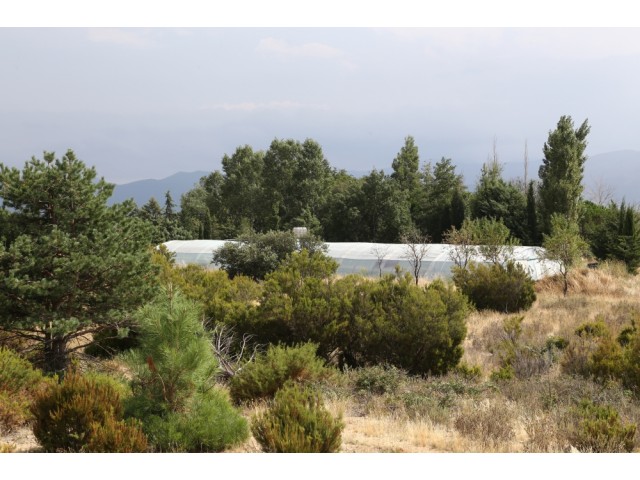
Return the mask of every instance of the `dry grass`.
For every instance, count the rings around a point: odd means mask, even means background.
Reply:
[[[558,277],[541,280],[536,286],[538,299],[529,311],[518,314],[507,315],[494,312],[474,312],[468,320],[468,332],[464,347],[466,349],[462,360],[472,365],[479,365],[485,373],[495,370],[499,363],[496,353],[497,343],[501,340],[502,324],[506,318],[520,315],[524,317],[522,325],[522,342],[535,346],[543,346],[550,337],[572,338],[576,328],[585,323],[601,319],[608,325],[614,335],[618,334],[621,329],[629,325],[632,319],[640,319],[640,278],[630,276],[615,266],[600,270],[583,269],[570,272],[570,292],[565,298],[562,294],[562,282]]]

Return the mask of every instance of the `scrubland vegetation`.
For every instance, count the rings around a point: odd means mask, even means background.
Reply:
[[[159,304],[143,310],[135,344],[124,342],[125,351],[107,359],[81,354],[60,383],[45,377],[10,349],[1,351],[3,408],[2,425],[4,450],[26,447],[12,443],[11,434],[32,427],[36,437],[29,448],[35,451],[203,451],[484,452],[625,452],[638,450],[640,340],[635,328],[640,317],[639,280],[618,263],[604,264],[597,270],[577,268],[569,275],[569,294],[564,297],[561,277],[548,278],[535,284],[537,298],[529,310],[511,313],[471,309],[465,320],[467,333],[460,343],[461,358],[444,371],[411,373],[397,356],[386,356],[375,342],[370,347],[376,354],[375,360],[345,361],[320,343],[299,342],[297,337],[284,335],[278,343],[259,342],[259,337],[244,338],[235,318],[244,317],[245,325],[270,321],[259,316],[261,306],[250,300],[242,311],[232,292],[247,280],[242,277],[228,278],[226,272],[172,268],[163,256],[157,255],[170,285],[180,285],[185,293],[170,301],[164,292]],[[226,336],[216,342],[236,347],[224,351],[214,348],[216,332],[203,326],[201,312],[188,298],[201,296],[204,288],[218,311],[226,311],[228,330],[216,330]],[[408,278],[359,279],[376,291],[386,283],[427,293],[430,286],[417,286]],[[438,348],[424,352],[433,359],[431,365],[443,365],[450,355]],[[411,358],[413,346],[394,340],[389,345],[402,345],[398,350]],[[255,285],[256,294],[265,295],[266,285]],[[76,432],[67,440],[60,430]]]

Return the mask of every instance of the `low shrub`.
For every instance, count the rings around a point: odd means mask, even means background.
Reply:
[[[393,366],[379,365],[361,368],[354,371],[354,385],[356,390],[376,394],[381,394],[390,393],[396,391],[402,382],[407,377],[406,372]]]
[[[508,313],[529,310],[536,300],[535,283],[520,264],[509,261],[505,266],[498,264],[470,264],[465,268],[455,267],[453,273],[453,279],[455,284],[469,299],[478,310],[493,310]]]
[[[558,351],[564,350],[569,344],[569,341],[563,337],[557,336],[552,336],[547,339],[545,346],[547,351],[553,351],[554,349]]]
[[[465,362],[461,362],[455,367],[454,372],[462,377],[467,380],[480,380],[483,374],[481,366],[477,365],[470,365]]]
[[[0,431],[9,432],[25,424],[31,419],[30,406],[34,399],[37,392],[44,388],[49,381],[41,372],[33,367],[30,362],[20,356],[15,352],[7,348],[0,347]]]
[[[0,432],[10,433],[17,428],[27,423],[30,416],[29,407],[30,409],[30,400],[19,396],[13,395],[0,391]]]
[[[522,323],[525,318],[521,316],[504,319],[501,333],[501,339],[495,348],[500,362],[500,368],[491,375],[492,380],[509,380],[515,377],[520,378],[527,378],[547,372],[555,359],[554,346],[546,344],[543,348],[527,344],[522,339]]]
[[[635,444],[636,424],[625,424],[621,421],[618,411],[607,405],[598,405],[589,400],[584,400],[571,411],[568,421],[567,438],[571,445],[581,451],[599,453],[632,452]]]
[[[39,393],[31,408],[34,419],[33,433],[42,447],[49,452],[72,452],[95,451],[91,448],[108,449],[113,447],[117,452],[121,448],[113,443],[114,439],[125,437],[140,438],[142,434],[136,425],[122,421],[123,409],[118,392],[109,383],[100,381],[96,378],[86,378],[74,371],[68,371],[61,384],[51,385],[44,391]],[[138,442],[132,441],[131,448],[146,449],[146,443],[141,440]],[[97,435],[94,440],[91,435]]]
[[[515,372],[513,366],[508,364],[502,366],[491,373],[490,378],[493,381],[505,381],[513,379],[515,376]]]
[[[220,452],[247,439],[249,435],[248,422],[232,408],[227,397],[222,391],[215,389],[202,394],[194,396],[185,410],[181,412],[170,412],[163,415],[151,415],[144,418],[144,429],[148,436],[154,450],[158,452],[186,453],[207,452]]]
[[[638,396],[640,393],[640,334],[636,331],[630,338],[623,352],[623,361],[624,367],[621,373],[622,380],[625,387],[631,390]]]
[[[230,393],[235,402],[240,402],[264,398],[272,398],[275,394],[287,381],[304,382],[311,382],[326,379],[334,373],[330,367],[326,367],[323,360],[316,356],[317,344],[307,343],[292,347],[282,346],[270,346],[266,352],[258,354],[253,362],[248,363],[235,375],[230,380]]]
[[[600,320],[584,323],[575,329],[575,336],[565,350],[562,361],[562,368],[565,373],[577,374],[587,378],[592,378],[600,382],[605,382],[612,379],[620,379],[624,377],[627,366],[625,362],[625,348],[613,336],[607,324]]]
[[[603,320],[599,319],[594,322],[587,322],[583,324],[576,328],[574,333],[579,337],[584,338],[600,338],[610,336],[610,332],[608,326]]]
[[[143,452],[147,451],[148,445],[147,438],[143,432],[140,423],[132,418],[125,421],[117,420],[112,416],[106,416],[102,422],[94,422],[90,425],[90,429],[86,439],[87,443],[83,447],[81,451],[91,453],[130,453]]]
[[[274,453],[331,453],[339,451],[341,443],[341,436],[344,425],[340,416],[335,418],[325,409],[321,396],[312,388],[291,383],[278,391],[272,404],[265,413],[254,416],[251,429],[254,436],[265,452]]]
[[[32,389],[40,383],[43,379],[43,374],[34,368],[29,361],[21,357],[16,352],[0,346],[0,391],[10,394],[15,394],[23,391]]]

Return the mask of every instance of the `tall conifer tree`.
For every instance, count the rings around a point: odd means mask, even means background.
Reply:
[[[573,121],[570,116],[562,116],[559,121],[555,130],[549,132],[548,139],[543,148],[544,157],[543,162],[539,169],[539,176],[541,181],[539,189],[539,207],[541,214],[543,233],[549,233],[551,229],[551,216],[556,213],[566,216],[570,222],[578,222],[581,195],[583,191],[582,181],[586,158],[585,151],[587,144],[586,138],[590,131],[590,127],[586,119],[578,129],[574,129]]]

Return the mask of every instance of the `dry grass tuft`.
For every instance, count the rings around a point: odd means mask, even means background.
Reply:
[[[17,448],[15,444],[4,443],[0,443],[0,453],[13,453],[15,452]]]
[[[487,399],[480,402],[474,402],[464,406],[454,420],[454,428],[464,435],[470,437],[480,443],[483,451],[498,449],[502,446],[507,446],[516,437],[515,424],[516,417],[513,406],[504,402],[492,402]]]

